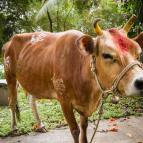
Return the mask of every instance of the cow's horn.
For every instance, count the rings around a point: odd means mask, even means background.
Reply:
[[[101,19],[96,19],[94,22],[94,30],[97,35],[102,35],[103,33],[103,32],[99,25],[98,24],[99,21],[101,21]]]
[[[134,23],[137,18],[135,15],[132,15],[132,16],[127,22],[124,26],[123,29],[126,33],[128,33],[132,27]]]

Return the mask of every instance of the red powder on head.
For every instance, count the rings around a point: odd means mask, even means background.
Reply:
[[[122,52],[128,52],[129,50],[130,49],[134,47],[135,47],[131,40],[119,31],[120,30],[114,29],[110,29],[109,32],[111,35],[114,42],[117,46]]]

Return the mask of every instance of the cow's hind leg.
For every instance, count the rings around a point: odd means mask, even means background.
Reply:
[[[36,104],[36,100],[35,97],[34,97],[31,95],[29,95],[29,101],[31,105],[33,113],[37,123],[38,124],[34,125],[33,130],[34,128],[34,131],[38,132],[42,132],[43,133],[47,132],[47,131],[39,116]]]
[[[11,77],[7,77],[7,82],[8,86],[9,98],[8,96],[9,100],[9,106],[11,110],[12,116],[12,132],[10,132],[14,135],[18,133],[17,130],[16,117],[19,121],[20,119],[20,114],[18,106],[17,97],[16,81],[16,78],[13,77],[9,78]]]
[[[73,108],[71,104],[65,101],[66,102],[61,103],[63,102],[60,102],[61,104],[62,109],[65,117],[67,121],[70,128],[71,133],[74,139],[74,143],[79,143],[79,135],[80,131],[78,126],[73,112]]]
[[[15,64],[13,63],[12,62],[11,58],[8,56],[4,58],[4,66],[5,74],[7,82],[8,90],[8,94],[9,106],[11,110],[12,116],[10,117],[12,117],[11,121],[12,119],[11,125],[12,123],[11,127],[12,125],[12,132],[9,132],[15,135],[15,132],[17,135],[17,131],[16,118],[16,116],[19,121],[20,119],[20,114],[18,106],[17,97],[17,84],[16,77],[15,68]]]

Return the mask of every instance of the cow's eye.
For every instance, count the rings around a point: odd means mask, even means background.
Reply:
[[[113,60],[113,56],[111,54],[107,53],[103,53],[102,56],[105,60],[106,59]]]

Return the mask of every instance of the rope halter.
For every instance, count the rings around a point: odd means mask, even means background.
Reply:
[[[111,87],[112,88],[106,89],[104,90],[101,85],[97,76],[96,69],[96,65],[95,65],[96,63],[95,56],[92,56],[91,66],[91,70],[94,74],[94,75],[97,85],[99,88],[103,97],[104,95],[105,97],[109,95],[108,94],[112,92],[113,93],[119,94],[118,93],[118,87],[119,83],[121,80],[130,69],[137,65],[141,68],[143,68],[142,64],[140,62],[136,61],[127,65],[116,77],[113,81],[113,83]]]

